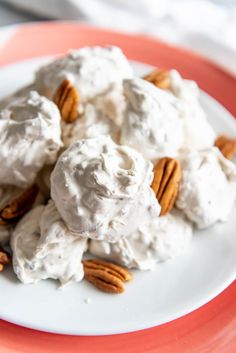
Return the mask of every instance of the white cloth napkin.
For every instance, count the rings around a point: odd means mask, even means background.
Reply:
[[[57,19],[62,19],[77,20],[98,26],[105,27],[135,33],[143,33],[161,38],[171,43],[187,47],[196,51],[208,57],[236,74],[236,1],[232,0],[138,0],[131,1],[125,0],[42,0],[38,1],[26,0],[1,0],[16,7],[42,17]]]

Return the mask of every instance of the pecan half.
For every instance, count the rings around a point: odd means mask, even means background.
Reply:
[[[91,283],[99,289],[105,292],[112,293],[121,293],[125,291],[124,282],[131,281],[132,277],[131,273],[126,269],[122,267],[106,261],[93,259],[91,260],[83,260],[84,270],[84,275],[85,279]]]
[[[78,107],[79,97],[78,93],[76,89],[71,83],[69,80],[64,80],[60,85],[57,90],[54,96],[53,100],[58,107],[60,111],[62,119],[67,123],[71,123],[75,121],[78,117]]]
[[[0,273],[4,268],[4,266],[10,262],[10,260],[8,254],[4,251],[0,249]]]
[[[226,158],[231,160],[233,158],[236,153],[236,139],[233,139],[228,137],[224,135],[220,135],[216,140],[215,142],[215,146],[219,148],[219,149],[225,157]]]
[[[0,212],[0,220],[7,223],[14,222],[23,216],[32,206],[37,196],[38,192],[38,186],[34,185],[23,191],[20,195],[9,204],[4,207]]]
[[[166,157],[159,160],[154,167],[154,178],[151,186],[154,191],[159,202],[161,206],[161,211],[160,215],[166,215],[173,207],[178,194],[179,186],[182,174],[180,163],[179,161],[168,157]]]
[[[164,89],[169,89],[170,87],[170,81],[169,72],[165,70],[160,70],[156,69],[147,75],[143,77],[143,79],[148,81],[153,84],[159,88]]]

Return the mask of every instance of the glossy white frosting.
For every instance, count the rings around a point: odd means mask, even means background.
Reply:
[[[125,104],[125,99],[123,93],[123,86],[122,82],[118,82],[118,83],[113,84],[110,90],[104,94],[102,95],[97,96],[92,102],[101,115],[109,117],[115,124],[116,126],[120,126],[123,122],[124,118]]]
[[[13,185],[21,187],[25,187],[32,183],[36,176],[37,172],[41,169],[44,164],[50,164],[55,162],[59,150],[62,145],[61,139],[60,116],[58,109],[55,104],[44,97],[40,96],[37,92],[31,91],[28,95],[12,103],[0,112],[0,165],[3,166],[0,170],[0,185],[4,184]]]
[[[132,69],[120,48],[112,46],[104,47],[94,46],[96,47],[85,47],[78,50],[70,50],[66,56],[57,59],[39,69],[36,75],[35,80],[37,89],[40,93],[45,95],[49,98],[52,98],[61,82],[65,79],[68,79],[78,90],[80,98],[80,102],[83,103],[95,97],[108,91],[114,83],[123,81],[121,79],[132,77],[133,74]]]
[[[69,124],[62,121],[61,125],[62,133],[62,137],[63,143],[65,148],[69,147],[72,143],[81,139],[88,138],[96,137],[100,135],[107,135],[111,136],[114,141],[117,142],[119,138],[119,128],[115,124],[110,118],[109,115],[104,112],[104,114],[93,105],[89,103],[85,106],[84,113],[73,123]]]
[[[205,228],[212,225],[218,221],[226,221],[233,206],[236,196],[236,168],[233,162],[226,159],[216,147],[212,147],[198,151],[193,149],[185,149],[180,153],[180,158],[183,174],[180,185],[179,194],[177,199],[176,206],[184,212],[188,218],[196,224],[198,228]]]
[[[148,82],[139,78],[129,79],[124,81],[124,92],[126,103],[126,109],[124,115],[124,121],[121,130],[121,144],[126,144],[136,149],[140,152],[147,158],[153,160],[165,156],[175,156],[178,150],[184,143],[184,135],[182,119],[179,118],[179,113],[177,108],[178,100],[169,92],[160,89]]]
[[[12,235],[11,242],[11,246],[13,254],[13,268],[20,281],[26,284],[31,283],[35,283],[46,278],[58,279],[62,286],[71,283],[80,281],[83,277],[83,266],[81,262],[82,256],[87,248],[87,240],[71,233],[62,220],[53,202],[51,200],[47,206],[39,206],[30,211],[27,215],[23,217],[16,227]]]
[[[132,232],[137,227],[137,223],[142,223],[147,217],[151,218],[159,216],[160,207],[154,193],[150,187],[153,177],[152,164],[144,159],[138,152],[131,148],[117,145],[108,136],[100,136],[95,138],[81,140],[72,144],[59,158],[51,176],[51,196],[54,201],[59,212],[70,230],[85,237],[110,241],[114,242]]]
[[[92,240],[89,245],[89,250],[93,255],[115,261],[129,268],[136,268],[142,270],[152,269],[157,262],[167,260],[175,257],[183,253],[188,249],[192,235],[192,226],[183,216],[181,212],[177,210],[173,210],[172,212],[165,216],[153,218],[149,223],[139,228],[133,233],[115,243],[111,243],[104,241]]]
[[[32,83],[19,89],[15,91],[11,94],[8,95],[0,100],[0,111],[6,108],[7,106],[20,98],[22,98],[29,94],[30,91],[35,90],[35,85],[36,84]]]
[[[185,140],[185,145],[191,147],[198,149],[207,148],[213,146],[215,141],[216,135],[213,129],[207,120],[207,117],[199,101],[199,89],[195,81],[187,80],[183,79],[179,73],[175,70],[170,70],[169,74],[170,78],[170,87],[171,91],[177,98],[179,102],[178,107],[179,115],[183,120]]]

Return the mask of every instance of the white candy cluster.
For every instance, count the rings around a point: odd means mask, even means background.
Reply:
[[[219,150],[215,146],[210,148],[198,151],[191,149],[184,149],[180,155],[180,159],[183,171],[183,176],[181,181],[179,194],[176,205],[179,209],[183,211],[190,220],[196,224],[198,228],[205,228],[214,224],[218,221],[226,221],[233,207],[236,196],[236,169],[234,164],[230,161],[225,159]]]
[[[107,92],[112,88],[114,84],[120,83],[125,78],[132,77],[133,73],[132,69],[121,50],[117,47],[112,46],[108,47],[102,47],[96,46],[94,47],[85,47],[79,50],[72,50],[65,56],[55,60],[39,69],[35,78],[36,89],[42,94],[50,98],[52,98],[61,82],[65,79],[68,79],[78,90],[82,102],[85,102],[94,98],[97,96]]]
[[[43,279],[51,278],[60,280],[62,286],[72,282],[79,282],[83,277],[83,266],[81,262],[82,256],[87,247],[87,240],[71,233],[62,220],[53,202],[51,200],[46,206],[42,205],[35,208],[26,215],[17,225],[13,233],[11,240],[11,245],[13,253],[13,262],[14,270],[20,280],[24,283],[35,283]]]
[[[219,221],[226,221],[236,199],[236,169],[233,163],[225,159],[219,150],[213,146],[216,137],[199,102],[199,90],[195,82],[183,79],[176,70],[169,71],[170,87],[164,90],[140,78],[134,77],[132,69],[122,51],[116,47],[100,47],[96,46],[73,50],[63,57],[57,58],[37,71],[33,83],[0,102],[0,210],[31,184],[37,183],[44,197],[38,200],[32,209],[15,225],[0,225],[0,245],[11,244],[14,270],[22,283],[33,283],[46,278],[58,279],[62,285],[80,281],[83,277],[82,257],[87,250],[93,255],[115,261],[130,268],[145,270],[153,268],[158,262],[173,258],[187,250],[192,236],[194,225],[199,228],[209,227]],[[153,164],[162,157],[173,157],[180,160],[182,171],[179,193],[174,209],[165,216],[160,216],[161,207],[150,185],[153,179]],[[71,124],[61,120],[59,109],[52,100],[60,84],[66,78],[79,91],[78,118]],[[50,199],[46,206],[43,202],[46,197]]]
[[[31,91],[24,97],[10,103],[5,109],[0,112],[0,163],[2,167],[0,169],[0,185],[12,185],[22,187],[26,187],[34,181],[39,170],[46,164],[51,164],[55,162],[60,148],[62,148],[59,110],[55,104],[46,98],[41,96],[35,91]]]
[[[138,152],[126,146],[121,146],[114,143],[109,136],[101,136],[96,138],[84,139],[74,143],[61,155],[52,173],[51,180],[51,195],[62,217],[70,230],[75,233],[78,233],[87,238],[106,240],[113,242],[128,235],[134,231],[137,225],[137,219],[141,222],[158,217],[160,210],[158,203],[154,194],[150,187],[153,177],[152,168],[152,164],[144,159]]]
[[[178,102],[176,98],[168,92],[166,92],[139,78],[129,79],[124,81],[124,93],[127,105],[124,115],[124,122],[121,128],[121,144],[126,144],[136,149],[148,159],[155,160],[164,156],[176,156],[179,148],[184,144],[183,122],[179,115],[178,108]]]
[[[192,236],[192,226],[183,216],[180,211],[175,210],[164,217],[158,217],[154,218],[136,230],[128,237],[121,239],[113,244],[106,241],[100,241],[92,240],[90,243],[89,250],[93,255],[115,261],[129,268],[137,268],[141,270],[146,270],[153,269],[156,263],[160,261],[165,261],[175,257],[187,250]]]

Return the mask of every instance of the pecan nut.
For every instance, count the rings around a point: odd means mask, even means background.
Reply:
[[[17,221],[20,218],[31,208],[37,196],[38,192],[38,186],[34,185],[23,191],[20,195],[9,204],[4,207],[0,212],[0,218],[1,224],[13,222]]]
[[[126,269],[122,267],[106,261],[93,259],[91,260],[83,260],[84,270],[84,275],[85,279],[91,283],[99,289],[105,292],[112,293],[116,293],[116,294],[124,292],[125,288],[123,283],[129,281],[133,278],[132,277],[131,273]]]
[[[157,87],[163,89],[169,89],[170,87],[170,81],[169,72],[165,70],[160,70],[156,69],[147,75],[142,78],[147,81],[148,81],[153,84]]]
[[[8,254],[4,251],[0,249],[0,273],[4,268],[4,266],[10,262],[10,260]]]
[[[228,137],[224,135],[220,135],[216,140],[215,142],[215,146],[218,147],[221,152],[224,156],[226,158],[231,160],[232,159],[236,153],[236,139],[233,139]]]
[[[62,119],[67,123],[71,123],[75,121],[78,117],[78,109],[79,97],[78,93],[76,89],[71,83],[69,80],[64,80],[60,85],[57,90],[54,96],[53,100],[54,102],[58,107],[60,111]]]
[[[154,167],[154,178],[151,186],[154,191],[159,202],[161,206],[161,211],[160,215],[166,215],[173,207],[178,194],[179,186],[182,174],[180,163],[179,161],[168,157],[164,157],[158,161]]]

